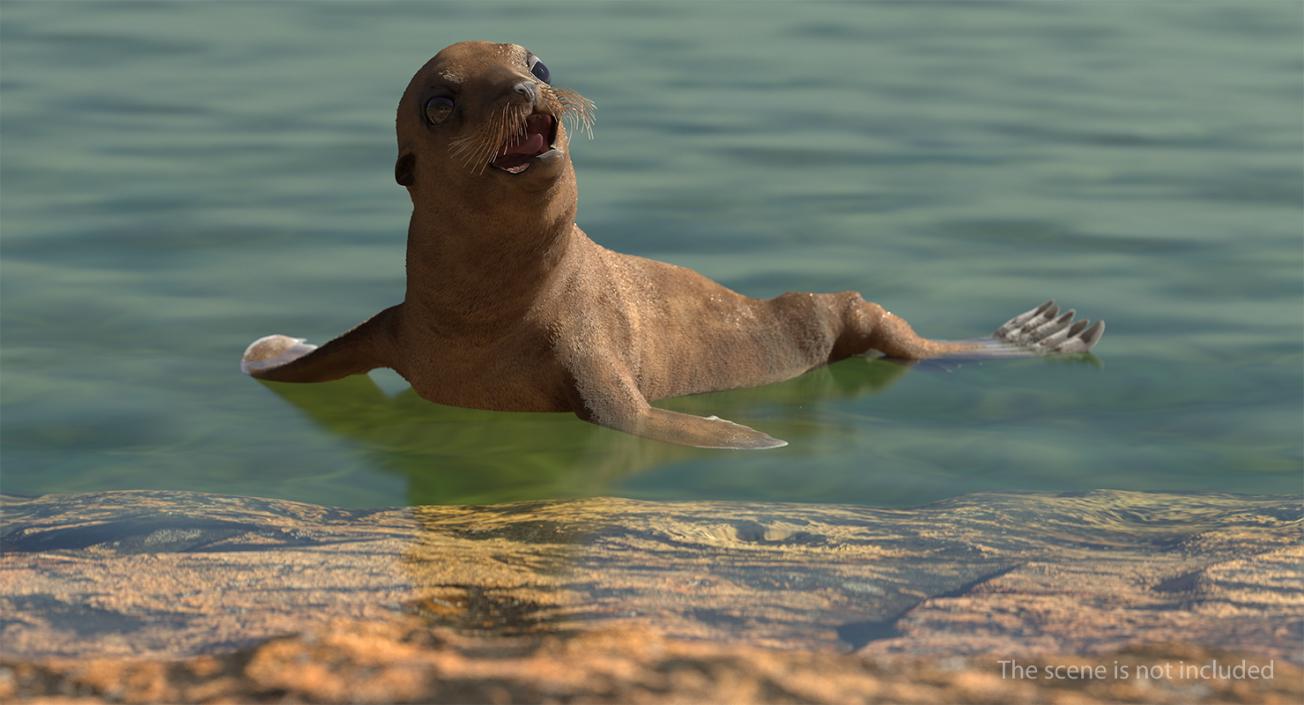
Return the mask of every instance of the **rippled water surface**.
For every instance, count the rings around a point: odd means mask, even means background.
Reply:
[[[3,492],[23,494],[129,488],[203,490],[355,506],[612,495],[649,498],[750,498],[904,505],[980,490],[1116,489],[1298,493],[1304,404],[1301,130],[1304,12],[1297,2],[918,3],[864,6],[753,3],[448,5],[6,3],[0,12],[0,261],[3,338]],[[443,45],[469,37],[521,42],[547,60],[556,83],[580,90],[599,104],[597,139],[574,150],[581,192],[580,226],[611,248],[687,265],[747,294],[858,289],[935,337],[972,337],[1050,295],[1111,326],[1094,362],[1045,359],[917,366],[857,359],[772,387],[668,401],[664,406],[734,419],[791,441],[782,451],[735,453],[670,447],[599,429],[562,414],[491,413],[435,406],[415,398],[392,372],[314,386],[261,385],[238,373],[238,356],[250,340],[275,331],[323,341],[402,298],[407,196],[392,180],[394,107],[412,72]]]

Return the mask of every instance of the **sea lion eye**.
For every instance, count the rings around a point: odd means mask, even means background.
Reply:
[[[544,83],[550,83],[550,72],[546,65],[536,56],[531,55],[528,62],[529,69],[534,76]]]
[[[430,98],[426,103],[424,110],[426,119],[432,124],[437,124],[446,120],[453,111],[454,103],[452,99],[440,96]]]

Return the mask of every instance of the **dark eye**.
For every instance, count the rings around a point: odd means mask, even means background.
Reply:
[[[440,96],[431,98],[426,102],[424,110],[426,119],[432,124],[437,124],[442,122],[450,116],[453,110],[454,104],[452,99]]]
[[[529,60],[529,68],[532,74],[541,81],[545,83],[550,83],[550,73],[546,65],[536,56],[531,56]]]

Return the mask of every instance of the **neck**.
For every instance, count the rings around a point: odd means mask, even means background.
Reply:
[[[466,202],[421,202],[414,198],[414,210],[408,233],[406,307],[417,310],[417,319],[450,336],[469,330],[487,330],[495,319],[521,319],[522,313],[532,305],[578,237],[574,223],[574,201],[567,207],[554,198],[541,200],[538,208],[467,207]]]

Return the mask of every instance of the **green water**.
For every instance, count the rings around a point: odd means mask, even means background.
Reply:
[[[128,488],[205,490],[354,506],[611,495],[646,498],[753,498],[905,505],[976,491],[1113,489],[1298,494],[1304,421],[1304,252],[1301,248],[1304,8],[1298,1],[814,5],[803,3],[377,5],[282,3],[132,5],[6,2],[0,10],[0,422],[0,490],[19,494]],[[856,288],[935,337],[973,337],[1050,295],[1111,326],[1094,364],[1046,359],[918,366],[854,359],[782,385],[671,401],[664,406],[734,419],[790,441],[789,448],[759,454],[682,449],[624,436],[559,415],[489,413],[434,406],[415,398],[391,372],[316,387],[267,386],[241,376],[237,361],[247,342],[274,331],[326,340],[402,297],[407,195],[392,182],[394,105],[412,72],[440,47],[466,37],[522,42],[547,61],[556,83],[580,90],[600,106],[596,140],[573,151],[582,195],[578,222],[603,245],[692,267],[749,295]]]

